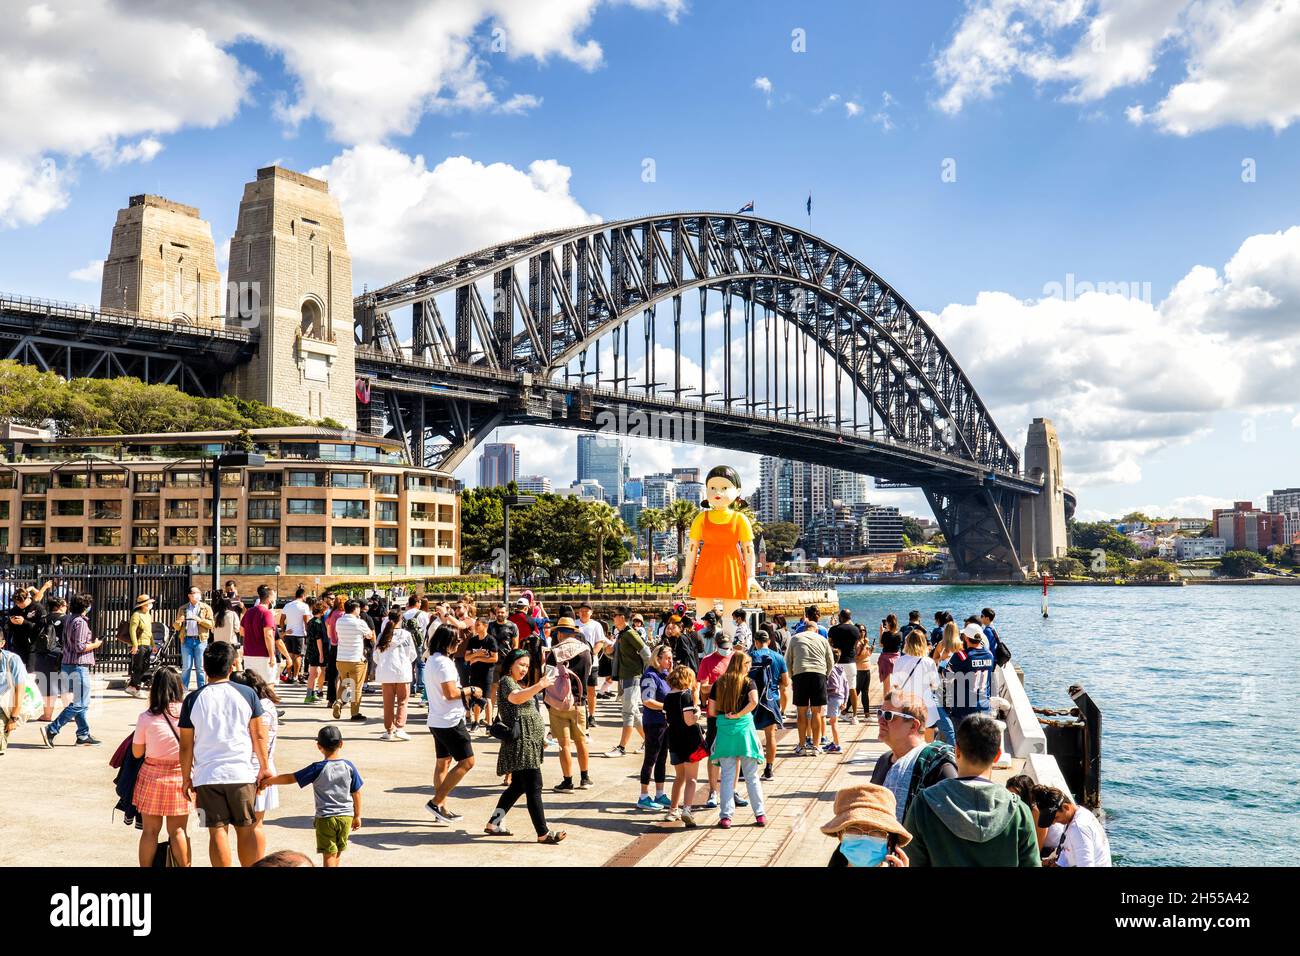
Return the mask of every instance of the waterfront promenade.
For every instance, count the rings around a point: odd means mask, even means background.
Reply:
[[[835,790],[866,781],[877,755],[883,751],[874,720],[840,728],[844,754],[809,757],[787,757],[794,742],[793,718],[779,742],[774,781],[766,782],[769,826],[756,828],[746,810],[739,810],[730,832],[714,827],[717,811],[701,811],[698,829],[659,823],[663,813],[635,809],[640,756],[590,758],[594,788],[565,795],[549,792],[560,779],[556,749],[548,748],[543,766],[547,818],[570,835],[559,847],[536,845],[522,802],[507,820],[516,835],[506,839],[486,837],[481,831],[502,789],[494,771],[498,743],[480,732],[473,735],[477,764],[449,801],[465,820],[457,827],[438,826],[423,806],[432,793],[433,740],[424,727],[424,706],[414,707],[407,727],[413,739],[405,743],[382,742],[379,697],[367,695],[363,711],[373,718],[363,725],[339,721],[345,740],[344,755],[356,764],[364,779],[363,828],[355,833],[343,861],[349,866],[735,866],[824,866],[834,846],[817,828],[830,817]],[[62,739],[52,751],[41,747],[35,723],[18,729],[0,766],[0,801],[5,807],[5,840],[0,843],[0,866],[135,866],[138,832],[110,810],[116,801],[108,759],[147,703],[108,689],[98,698],[90,720],[102,747],[76,747]],[[327,707],[302,704],[302,688],[287,688],[275,761],[278,772],[291,772],[320,758],[313,742],[317,729],[330,718]],[[279,809],[267,815],[266,850],[294,849],[315,858],[311,791],[282,786]],[[617,701],[600,701],[591,753],[603,753],[618,741]],[[208,866],[207,840],[191,816],[195,866]],[[873,677],[873,703],[879,704],[879,681]],[[994,771],[999,780],[1015,769]]]

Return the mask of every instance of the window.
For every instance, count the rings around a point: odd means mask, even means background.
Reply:
[[[352,573],[365,573],[368,569],[368,560],[365,554],[334,554],[331,559],[331,573],[337,574]]]
[[[225,548],[237,546],[238,542],[237,529],[232,527],[221,527],[221,546]],[[203,545],[210,548],[212,541],[212,536],[210,527],[203,530]]]
[[[227,518],[233,519],[238,517],[238,499],[221,499],[220,508],[220,517]],[[212,516],[212,506],[210,498],[204,501],[204,517],[210,519]]]
[[[17,476],[11,472],[0,471],[0,490],[14,489],[17,485]]]
[[[182,499],[167,502],[165,517],[172,519],[197,519],[199,515],[198,501]]]
[[[26,528],[21,530],[21,547],[26,548],[39,548],[44,547],[45,541],[44,529],[40,528]]]
[[[325,539],[325,527],[289,527],[287,531],[287,541],[292,542],[301,542],[324,543]]]
[[[451,505],[437,505],[437,519],[440,523],[451,524],[455,524],[455,508]]]
[[[8,521],[10,518],[10,503],[7,501],[0,501],[0,521]]]
[[[174,471],[169,474],[168,484],[173,487],[197,488],[202,486],[202,472],[198,471]]]
[[[315,554],[287,554],[286,559],[286,568],[287,572],[324,574],[324,556]]]
[[[250,492],[271,492],[280,490],[283,480],[283,472],[250,472]]]
[[[80,500],[71,501],[69,500],[60,500],[53,502],[54,516],[61,517],[80,517],[84,515],[84,502]]]
[[[330,472],[330,486],[337,488],[366,488],[366,477],[365,473],[359,472]]]
[[[382,554],[374,556],[373,562],[376,569],[383,568],[397,567],[398,556],[395,554]]]
[[[324,473],[317,471],[288,471],[288,485],[291,487],[324,487]]]
[[[354,527],[337,527],[332,529],[332,542],[334,546],[352,547],[359,546],[365,546],[368,542],[367,528]]]
[[[408,490],[419,489],[433,489],[433,478],[429,476],[409,474],[406,477],[406,486]]]
[[[27,495],[46,494],[49,488],[49,479],[47,475],[27,475],[23,477],[23,494]]]
[[[278,520],[280,516],[280,504],[278,500],[253,500],[248,501],[248,518],[253,521],[270,520]]]
[[[160,515],[159,501],[156,499],[138,499],[133,502],[133,516],[135,520],[158,520]]]
[[[90,487],[90,475],[84,472],[60,472],[57,476],[57,487],[63,489],[83,489]]]
[[[314,299],[308,299],[301,305],[301,321],[300,328],[304,337],[318,339],[326,339],[321,307]],[[313,264],[314,262],[314,246],[313,248]]]
[[[376,521],[387,522],[396,522],[398,519],[398,502],[381,501],[376,503]]]
[[[7,550],[9,547],[10,539],[9,528],[0,528],[0,550]]]
[[[394,495],[398,494],[397,476],[390,474],[378,474],[373,476],[373,484],[376,494],[389,495]]]
[[[132,548],[157,548],[158,544],[158,530],[154,527],[133,527]]]
[[[44,501],[39,502],[25,502],[22,504],[21,521],[44,521],[46,517],[46,506]]]
[[[192,527],[173,527],[166,530],[166,544],[170,547],[197,547],[198,539],[197,529]]]
[[[123,514],[121,501],[114,499],[91,500],[90,504],[92,509],[90,516],[92,520],[121,520]]]
[[[397,549],[397,528],[377,528],[375,531],[375,547],[383,549]]]
[[[121,543],[121,529],[116,527],[102,527],[93,529],[92,534],[92,545],[98,547],[120,547]]]
[[[422,529],[411,529],[411,546],[415,548],[430,548],[434,546],[433,532]]]
[[[82,527],[61,527],[53,529],[53,543],[81,543],[84,539]]]
[[[280,529],[276,527],[249,527],[248,532],[248,548],[263,548],[278,547],[280,543]]]
[[[344,444],[329,444],[323,443],[318,446],[319,451],[318,455],[320,459],[328,461],[349,461],[353,459],[353,446]]]
[[[238,487],[242,485],[242,473],[238,470],[230,470],[221,472],[220,482],[223,487]]]
[[[135,478],[135,489],[137,493],[157,493],[163,483],[163,473],[159,472],[138,472]]]
[[[107,488],[125,488],[127,476],[125,472],[96,472],[96,487]]]
[[[364,519],[369,517],[368,502],[360,499],[340,499],[332,502],[332,516],[337,519]]]
[[[325,503],[323,499],[288,499],[288,515],[325,515],[324,507]],[[257,503],[251,501],[250,506]]]

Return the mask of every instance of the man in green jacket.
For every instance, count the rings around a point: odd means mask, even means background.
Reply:
[[[620,606],[615,609],[613,616],[614,629],[617,635],[615,645],[615,672],[619,679],[622,708],[622,730],[619,744],[604,755],[615,759],[629,752],[628,748],[634,731],[643,739],[645,735],[641,722],[640,678],[649,662],[651,654],[650,648],[637,631],[628,625],[629,611],[628,607]]]
[[[993,719],[983,714],[966,717],[955,734],[958,776],[918,791],[907,812],[903,824],[913,838],[906,851],[912,866],[1036,867],[1041,865],[1032,810],[1014,794],[984,777],[1001,754],[1001,730]]]

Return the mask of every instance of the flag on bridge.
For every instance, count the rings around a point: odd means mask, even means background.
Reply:
[[[739,209],[737,213],[752,213],[754,210],[754,203],[751,199]]]
[[[806,209],[807,215],[811,216],[812,204],[812,196],[810,191],[806,203]]]
[[[355,379],[355,391],[357,400],[364,404],[369,404],[371,400],[371,386],[369,380],[362,378]]]

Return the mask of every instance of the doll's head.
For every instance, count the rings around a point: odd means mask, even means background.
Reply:
[[[730,466],[720,465],[710,470],[705,481],[706,496],[700,507],[726,510],[739,500],[740,492],[740,479],[735,469]]]

